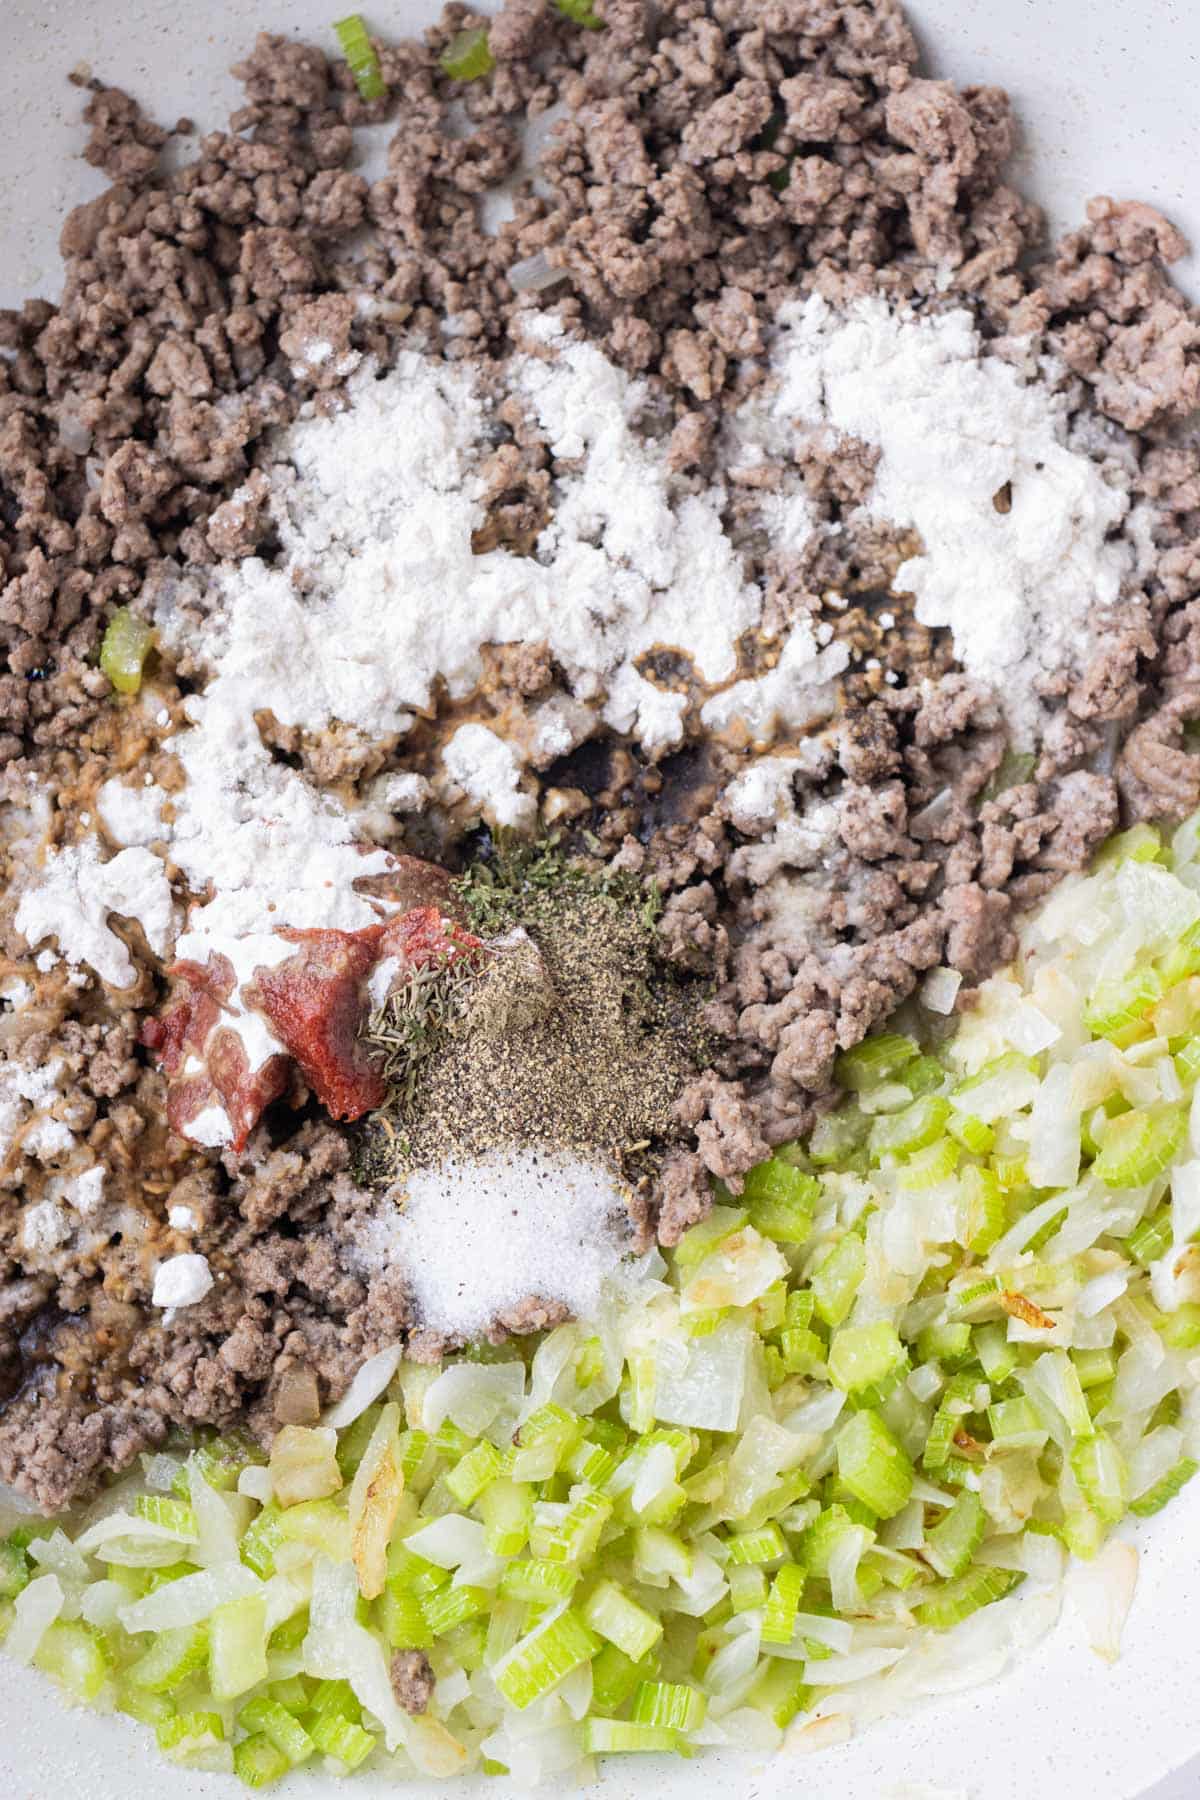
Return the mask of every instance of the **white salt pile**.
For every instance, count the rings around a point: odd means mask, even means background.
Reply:
[[[389,1195],[397,1209],[373,1221],[362,1249],[367,1260],[379,1268],[399,1264],[406,1270],[423,1326],[452,1336],[479,1337],[498,1316],[509,1313],[530,1297],[561,1302],[580,1317],[594,1312],[602,1283],[628,1250],[628,1218],[625,1193],[612,1167],[570,1154],[538,1149],[497,1150],[478,1160],[450,1159],[438,1167],[419,1170]]]

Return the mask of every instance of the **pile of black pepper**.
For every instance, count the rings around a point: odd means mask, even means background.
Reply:
[[[434,1166],[453,1156],[478,1157],[502,1146],[547,1146],[607,1157],[621,1170],[634,1192],[647,1191],[666,1151],[686,1135],[675,1106],[682,1091],[704,1065],[707,1046],[699,1011],[711,994],[706,984],[665,961],[657,930],[658,898],[632,882],[594,873],[545,847],[515,850],[470,869],[457,888],[472,928],[485,937],[486,949],[467,980],[457,978],[415,1065],[394,1067],[393,1099],[381,1117],[366,1128],[360,1170],[374,1185],[391,1182],[413,1167]],[[391,1004],[392,1015],[372,1022],[371,1032],[397,1029],[396,1009],[412,1004],[406,989]]]

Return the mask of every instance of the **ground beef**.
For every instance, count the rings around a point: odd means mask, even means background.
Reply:
[[[398,1705],[405,1711],[414,1715],[423,1714],[427,1709],[436,1685],[436,1679],[429,1658],[422,1651],[402,1650],[393,1653],[389,1665],[389,1677],[392,1690]]]
[[[912,547],[865,511],[878,458],[869,445],[817,437],[794,466],[818,515],[839,525],[805,561],[738,538],[749,572],[764,581],[772,630],[803,614],[856,644],[839,712],[795,780],[795,816],[827,819],[816,851],[724,802],[741,753],[723,746],[652,766],[623,743],[587,741],[543,771],[578,847],[660,887],[663,948],[683,973],[709,981],[710,1066],[679,1098],[686,1145],[671,1150],[636,1207],[669,1244],[771,1147],[805,1132],[828,1097],[832,1063],[945,960],[973,983],[1012,952],[1018,909],[1088,857],[1119,816],[1178,816],[1200,803],[1200,764],[1186,731],[1200,710],[1200,458],[1173,429],[1200,400],[1200,321],[1168,279],[1183,240],[1152,208],[1098,199],[1083,229],[1046,251],[1038,213],[1001,180],[1014,129],[1004,94],[925,79],[896,0],[687,4],[597,0],[606,29],[584,33],[547,0],[507,0],[489,29],[495,73],[465,87],[447,80],[437,57],[467,15],[456,4],[422,42],[380,47],[388,99],[363,103],[346,68],[314,48],[265,34],[236,70],[246,98],[228,127],[183,144],[175,173],[161,158],[169,135],[117,88],[89,88],[87,157],[113,184],[63,224],[64,294],[0,316],[0,783],[10,805],[43,793],[59,827],[119,757],[124,769],[154,750],[119,733],[95,652],[114,605],[145,611],[186,589],[181,572],[274,549],[260,445],[305,402],[335,407],[343,378],[368,355],[385,368],[405,342],[442,343],[447,358],[505,355],[536,296],[514,295],[506,271],[538,253],[561,278],[551,294],[569,322],[646,380],[647,417],[685,481],[712,471],[724,404],[749,377],[780,302],[813,290],[837,302],[868,292],[975,307],[993,352],[1026,369],[1061,361],[1067,410],[1124,463],[1147,511],[1136,576],[1079,679],[1055,695],[1035,766],[1012,779],[996,699],[953,669],[948,645],[889,593],[890,628],[874,603]],[[156,1003],[163,975],[138,944],[139,986],[120,999],[43,982],[11,935],[14,966],[42,986],[8,1054],[63,1059],[70,1081],[54,1115],[107,1171],[106,1229],[39,1260],[22,1245],[20,1204],[42,1177],[18,1156],[0,1174],[0,1476],[54,1508],[180,1427],[248,1420],[262,1435],[342,1393],[364,1355],[406,1333],[414,1355],[440,1356],[397,1271],[364,1273],[352,1253],[357,1221],[376,1199],[355,1181],[346,1135],[302,1112],[265,1120],[242,1163],[203,1156],[164,1134],[162,1088],[138,1046],[139,1015]],[[548,517],[548,454],[515,419],[486,467],[488,521],[476,546],[531,553]],[[263,720],[266,741],[361,800],[388,757],[333,733],[314,746]],[[564,111],[536,184],[518,180],[513,214],[491,235],[480,226],[480,196],[516,168],[520,120],[559,101]],[[168,1322],[148,1304],[155,1262],[188,1246],[204,1251],[217,1278],[212,1293]],[[516,717],[562,680],[543,645],[495,651],[495,707]],[[351,167],[357,125],[394,122],[385,173],[370,181]],[[421,1710],[432,1682],[417,1656],[392,1665],[400,1703]],[[562,1312],[534,1295],[496,1330],[541,1330]],[[195,1221],[185,1238],[166,1222],[172,1208]]]

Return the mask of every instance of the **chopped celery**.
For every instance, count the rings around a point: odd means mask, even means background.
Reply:
[[[144,664],[153,646],[154,629],[125,607],[119,607],[114,612],[106,628],[100,651],[99,665],[102,672],[117,691],[123,694],[136,694],[141,686]]]
[[[1182,1143],[1187,1124],[1187,1110],[1181,1106],[1153,1112],[1134,1109],[1111,1120],[1106,1130],[1100,1152],[1092,1164],[1092,1173],[1110,1187],[1121,1189],[1137,1187],[1149,1182],[1166,1169]]]
[[[341,1762],[347,1770],[353,1770],[360,1766],[376,1747],[376,1739],[360,1725],[333,1714],[325,1714],[313,1722],[310,1734],[317,1749]]]
[[[1129,1510],[1138,1517],[1149,1517],[1161,1510],[1190,1481],[1200,1468],[1200,1463],[1189,1457],[1181,1459],[1151,1488],[1131,1502]]]
[[[1128,1252],[1137,1262],[1146,1267],[1170,1250],[1174,1242],[1170,1210],[1164,1208],[1150,1218],[1140,1222],[1125,1240]]]
[[[969,1564],[983,1538],[986,1525],[985,1511],[978,1495],[970,1490],[963,1490],[939,1522],[927,1532],[924,1552],[926,1559],[938,1574],[948,1579],[962,1574]]]
[[[0,1599],[12,1599],[30,1582],[29,1562],[24,1549],[10,1539],[0,1541]]]
[[[394,1649],[429,1649],[434,1641],[434,1633],[426,1616],[421,1598],[413,1592],[396,1592],[388,1587],[377,1602],[379,1618],[387,1645]]]
[[[863,1040],[851,1049],[840,1054],[835,1064],[835,1078],[841,1086],[859,1092],[872,1088],[893,1077],[919,1055],[918,1046],[913,1039],[894,1033],[879,1033]]]
[[[707,1708],[705,1694],[686,1684],[652,1681],[641,1683],[635,1693],[631,1717],[637,1723],[687,1732],[694,1730],[703,1722]]]
[[[599,1641],[577,1613],[567,1609],[539,1625],[501,1658],[492,1671],[496,1685],[514,1707],[521,1710],[552,1690],[575,1668],[592,1657],[599,1647]]]
[[[563,16],[585,29],[598,31],[604,29],[604,21],[595,13],[590,0],[553,0],[554,6]]]
[[[796,1618],[806,1579],[804,1568],[790,1562],[779,1569],[772,1581],[765,1608],[762,1629],[762,1641],[769,1644],[789,1644],[794,1634]]]
[[[1104,1432],[1096,1432],[1093,1436],[1075,1443],[1071,1455],[1071,1467],[1085,1500],[1102,1524],[1118,1523],[1126,1509],[1127,1474],[1123,1460],[1115,1443]]]
[[[277,1701],[260,1695],[246,1704],[238,1716],[238,1724],[249,1733],[262,1733],[285,1758],[290,1767],[299,1766],[314,1754],[316,1747],[312,1738],[296,1718]]]
[[[814,1691],[805,1678],[805,1665],[775,1659],[766,1665],[746,1697],[746,1704],[755,1710],[764,1713],[777,1727],[784,1728],[811,1705]]]
[[[473,81],[491,72],[495,65],[489,46],[487,29],[478,27],[462,30],[450,39],[440,57],[442,69],[454,80]]]
[[[890,1518],[906,1504],[912,1490],[914,1475],[911,1462],[878,1413],[866,1408],[856,1414],[839,1433],[835,1444],[839,1477],[852,1494],[881,1518]]]
[[[734,1533],[726,1541],[726,1548],[730,1564],[753,1564],[764,1565],[783,1558],[787,1553],[787,1547],[778,1526],[773,1523],[769,1523],[758,1529]]]
[[[898,1113],[878,1116],[871,1127],[870,1142],[872,1152],[877,1155],[888,1153],[911,1153],[931,1145],[943,1134],[950,1112],[949,1101],[939,1096],[926,1094]]]
[[[814,1206],[820,1192],[820,1181],[775,1157],[748,1172],[741,1198],[749,1210],[749,1221],[762,1235],[783,1243],[798,1244],[806,1241],[811,1231]]]
[[[235,1745],[233,1755],[234,1772],[248,1788],[257,1788],[270,1784],[288,1772],[291,1765],[286,1754],[265,1734],[255,1734],[247,1737]]]
[[[491,1443],[483,1440],[470,1450],[446,1476],[446,1485],[460,1505],[470,1507],[486,1487],[496,1480],[503,1470],[503,1459],[500,1453]]]
[[[881,1383],[896,1366],[904,1360],[904,1348],[892,1323],[882,1320],[870,1325],[840,1328],[832,1337],[828,1355],[829,1376],[834,1385],[850,1395]]]
[[[208,1631],[204,1623],[189,1627],[176,1627],[160,1632],[143,1655],[128,1668],[125,1678],[136,1687],[152,1693],[167,1693],[180,1686],[185,1679],[205,1663],[208,1652]]]
[[[36,1666],[55,1680],[71,1698],[83,1704],[91,1704],[97,1699],[110,1673],[110,1663],[102,1635],[91,1626],[79,1620],[69,1621],[60,1619],[50,1625],[43,1635],[34,1658]]]
[[[370,101],[382,98],[387,94],[377,53],[371,43],[362,16],[355,13],[335,22],[334,29],[344,56],[354,77],[359,94],[363,100]]]
[[[636,1690],[640,1682],[653,1672],[650,1659],[642,1663],[633,1660],[613,1643],[609,1642],[602,1646],[592,1662],[593,1695],[592,1704],[596,1711],[604,1713],[618,1711]]]
[[[866,1267],[866,1254],[863,1239],[851,1231],[842,1237],[815,1269],[810,1278],[817,1314],[830,1327],[841,1325],[849,1313],[856,1292],[862,1281]]]
[[[595,1587],[582,1608],[582,1617],[591,1630],[615,1646],[633,1662],[640,1662],[663,1635],[663,1623],[624,1593],[613,1581],[603,1580]]]
[[[485,1541],[492,1554],[509,1556],[519,1554],[527,1541],[533,1518],[534,1494],[532,1486],[515,1482],[505,1477],[500,1477],[488,1485],[478,1498],[478,1508],[485,1527]]]
[[[489,1597],[485,1590],[465,1584],[444,1587],[425,1597],[422,1606],[427,1623],[436,1636],[440,1636],[469,1619],[474,1618],[488,1611]]]
[[[591,1755],[629,1752],[644,1753],[673,1751],[679,1748],[678,1734],[671,1729],[637,1722],[626,1722],[604,1718],[590,1717],[584,1721],[582,1739],[584,1754]]]
[[[987,1566],[976,1566],[930,1594],[914,1608],[914,1616],[920,1624],[946,1629],[1009,1593],[1024,1578],[1015,1572]]]
[[[266,1601],[258,1596],[225,1602],[214,1610],[209,1621],[208,1668],[211,1693],[217,1700],[232,1700],[267,1678]]]

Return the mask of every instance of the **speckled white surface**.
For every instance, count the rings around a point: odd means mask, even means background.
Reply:
[[[1032,1793],[1068,1800],[1193,1800],[1199,1792],[1200,1723],[1195,1687],[1200,1589],[1200,1480],[1166,1514],[1137,1533],[1143,1567],[1120,1662],[1111,1670],[1087,1650],[1069,1608],[1054,1633],[1010,1676],[815,1756],[786,1754],[772,1761],[608,1766],[596,1791],[612,1800],[686,1800],[721,1789],[736,1800],[1006,1800]],[[1058,229],[1078,220],[1086,196],[1098,192],[1155,200],[1200,242],[1200,12],[1195,0],[918,0],[910,7],[935,73],[1012,89],[1026,130],[1016,177],[1046,205]],[[202,125],[223,123],[237,92],[223,70],[257,27],[319,34],[332,13],[326,0],[215,0],[193,10],[165,0],[0,0],[0,306],[58,288],[57,231],[63,211],[100,189],[100,177],[78,161],[77,95],[64,78],[81,61],[133,88],[163,120],[188,113]],[[234,1800],[237,1782],[163,1768],[128,1722],[64,1712],[39,1677],[0,1664],[0,1800]],[[430,15],[434,0],[380,0],[369,13],[379,30],[396,33]],[[359,1800],[403,1793],[427,1800],[446,1786],[354,1781]],[[317,1778],[298,1782],[292,1792],[325,1800],[343,1785]],[[469,1790],[507,1800],[508,1783],[491,1780]],[[1200,292],[1195,259],[1183,271],[1184,284]]]

